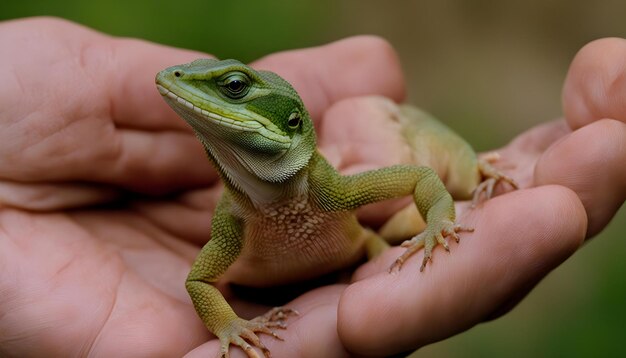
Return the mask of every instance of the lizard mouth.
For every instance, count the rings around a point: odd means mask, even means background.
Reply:
[[[158,83],[156,85],[160,94],[168,99],[171,105],[194,113],[198,116],[220,126],[243,132],[251,132],[262,136],[271,141],[285,145],[286,148],[290,146],[292,140],[289,136],[282,134],[280,130],[275,125],[265,118],[250,117],[245,119],[228,117],[212,111],[199,107],[183,97],[184,96],[178,94]]]
[[[221,126],[227,127],[244,131],[257,132],[262,134],[261,129],[265,127],[257,121],[253,120],[237,120],[220,115],[214,112],[208,111],[199,107],[182,97],[162,86],[157,84],[157,89],[162,96],[167,97],[185,107],[189,110],[194,112],[203,117]],[[274,132],[273,137],[277,136]],[[269,138],[274,139],[276,138]]]

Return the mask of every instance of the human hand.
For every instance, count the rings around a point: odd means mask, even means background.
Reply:
[[[498,152],[502,158],[500,164],[524,189],[494,198],[471,210],[466,203],[457,205],[461,224],[475,228],[474,233],[462,235],[460,246],[453,245],[449,256],[439,247],[434,254],[435,262],[429,265],[424,273],[419,273],[420,257],[411,259],[398,274],[388,274],[387,269],[402,252],[401,248],[392,248],[377,259],[362,266],[354,275],[354,282],[342,293],[338,313],[338,330],[342,341],[350,351],[365,355],[385,355],[414,349],[444,339],[480,323],[500,316],[517,304],[539,281],[579,248],[585,238],[590,238],[603,229],[623,203],[626,196],[626,123],[626,70],[622,64],[626,52],[626,41],[621,39],[604,39],[593,42],[582,49],[572,63],[563,91],[563,104],[565,119],[546,123],[523,133]],[[402,158],[403,149],[396,144],[402,142],[385,138],[388,148],[382,149],[361,141],[359,157],[379,159],[367,165],[386,166],[396,158]],[[382,111],[366,99],[349,99],[334,106],[327,116],[345,117],[349,112],[360,118],[380,118],[372,114]],[[349,141],[342,139],[342,128],[332,128],[336,138],[324,137],[335,144],[332,152],[355,152]],[[385,132],[381,120],[376,132],[393,135],[395,128]],[[346,122],[339,122],[338,126],[357,127]],[[358,138],[370,138],[356,130]],[[348,161],[343,165],[349,168],[352,164]],[[398,155],[389,155],[394,150]]]
[[[11,335],[0,335],[0,352],[17,355],[43,352],[64,355],[77,351],[103,355],[179,355],[209,338],[189,303],[182,283],[197,251],[196,245],[206,241],[208,218],[219,193],[213,172],[208,167],[200,146],[180,122],[159,100],[151,80],[156,71],[171,64],[186,62],[201,55],[127,40],[115,40],[71,26],[56,40],[67,46],[79,34],[97,61],[100,51],[112,54],[116,66],[97,69],[102,76],[92,80],[92,85],[110,82],[98,91],[82,93],[68,85],[71,95],[83,95],[67,108],[58,108],[51,113],[61,113],[52,132],[42,132],[32,112],[22,117],[3,113],[1,118],[31,118],[18,133],[28,133],[26,145],[18,146],[3,182],[14,190],[3,190],[4,202],[48,212],[40,214],[7,209],[0,210],[0,266],[0,292],[9,294],[0,296],[0,332],[11,328]],[[376,92],[399,100],[403,90],[395,59],[384,44],[361,39],[358,45],[353,40],[314,50],[277,55],[259,62],[258,67],[274,70],[295,84],[316,119],[331,104],[344,97]],[[312,291],[292,303],[302,313],[283,334],[286,342],[266,341],[275,355],[345,356],[336,336],[336,309],[344,285],[335,285]],[[562,231],[529,214],[526,226],[541,225],[527,232],[567,242],[535,254],[534,272],[516,272],[537,279],[574,250],[571,237],[579,225]],[[353,294],[382,275],[369,276],[388,255],[358,271],[357,278],[368,277],[349,288],[340,308],[340,332],[350,348],[375,353],[359,342],[365,329],[346,312],[346,304],[354,303],[363,310],[369,298]],[[79,206],[119,196],[118,188],[155,194],[200,186],[209,186],[207,190],[189,191],[170,200],[134,201],[118,210],[77,210],[50,214],[51,209]],[[366,145],[355,152],[357,160],[344,160],[344,169],[386,163],[369,163]],[[524,242],[511,240],[506,247],[487,247],[499,258],[518,253]],[[408,265],[403,269],[405,287],[420,293],[419,279]],[[356,113],[336,123],[330,111],[321,122],[321,128],[358,122]],[[457,315],[441,322],[452,333],[464,328]],[[219,344],[212,341],[193,351],[200,356],[217,352]],[[254,316],[265,307],[245,307],[235,299],[233,303],[243,315]],[[427,309],[429,300],[413,302],[412,310],[399,313],[409,316]],[[381,333],[374,341],[386,344],[388,349],[404,348]],[[546,140],[530,142],[546,145],[562,135],[552,128]],[[526,239],[526,248],[539,248],[536,236]],[[510,284],[509,296],[518,293],[519,277]],[[307,65],[307,75],[322,77],[314,82],[296,69]],[[102,128],[112,131],[111,137],[90,135]],[[129,142],[111,153],[106,138],[109,143]],[[569,201],[574,201],[570,191],[554,189]],[[34,88],[49,86],[50,78],[44,76]],[[49,164],[58,152],[74,154]],[[544,198],[532,204],[547,206],[545,194],[530,193]],[[43,143],[40,150],[27,152],[33,143]],[[501,206],[511,210],[509,204],[523,205],[519,198]],[[357,82],[347,80],[362,73],[369,74]],[[13,134],[3,129],[1,144]],[[101,108],[85,115],[76,109]],[[424,343],[410,336],[411,347]],[[380,135],[376,125],[368,126],[376,137]],[[104,45],[99,51],[91,45],[93,40]],[[339,67],[337,58],[345,60],[350,66]],[[113,106],[96,102],[104,96]],[[454,253],[450,268],[464,249]],[[360,59],[362,67],[354,66],[353,56]],[[593,213],[593,195],[586,208]],[[419,334],[433,332],[427,324]],[[115,84],[114,79],[138,78]],[[482,257],[475,262],[483,264],[492,260]],[[527,186],[544,184],[536,179],[534,183],[527,181]],[[477,233],[466,241],[478,242]],[[371,78],[374,73],[385,73],[381,78]],[[581,208],[574,203],[570,210],[576,212]],[[87,117],[93,121],[68,121]],[[389,308],[401,308],[401,300]],[[58,76],[71,74],[72,67]],[[547,235],[539,229],[552,228]],[[0,101],[9,98],[2,91]],[[486,288],[502,290],[502,285]],[[114,86],[131,86],[120,90]],[[39,29],[49,30],[49,24]]]
[[[65,21],[39,18],[0,23],[0,47],[12,49],[0,58],[0,70],[3,80],[0,90],[0,284],[0,356],[182,356],[211,337],[195,313],[184,287],[185,278],[200,246],[208,239],[211,213],[222,190],[199,142],[178,116],[163,102],[154,85],[154,76],[160,69],[207,55],[159,46],[136,40],[112,38]],[[381,40],[363,36],[312,49],[277,54],[258,61],[255,66],[277,72],[294,84],[316,119],[332,103],[348,96],[376,93],[400,100],[403,95],[402,77],[393,51]],[[346,355],[336,335],[336,305],[341,286],[332,286],[301,298],[300,302],[315,302],[317,308],[306,311],[288,331],[275,356],[284,351],[303,349],[316,356]],[[252,318],[268,308],[247,304],[226,293],[240,315]],[[213,340],[196,351],[211,356],[217,354],[219,347]],[[299,337],[298,326],[307,328],[305,337]],[[96,208],[88,205],[109,202],[113,204]],[[242,353],[233,348],[233,356]]]

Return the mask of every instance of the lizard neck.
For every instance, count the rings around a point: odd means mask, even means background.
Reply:
[[[280,182],[273,182],[262,179],[254,173],[249,170],[241,156],[241,152],[220,151],[214,150],[207,146],[206,151],[209,157],[213,163],[226,187],[232,193],[236,193],[239,198],[255,207],[262,207],[266,205],[290,199],[307,193],[309,173],[308,163],[294,173],[290,173],[290,175]],[[277,163],[275,170],[281,170]],[[318,156],[317,152],[313,152],[312,156]]]

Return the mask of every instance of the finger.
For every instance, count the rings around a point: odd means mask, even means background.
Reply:
[[[623,203],[626,197],[626,149],[626,124],[615,120],[604,119],[593,123],[579,129],[568,135],[553,146],[540,158],[535,168],[535,181],[537,185],[556,184],[565,186],[573,190],[578,195],[586,210],[589,222],[587,236],[592,237],[605,227]]]
[[[155,77],[158,72],[168,67],[192,61],[199,58],[212,58],[208,54],[150,43],[146,41],[131,39],[108,38],[110,41],[104,41],[95,45],[84,53],[86,71],[98,74],[97,80],[108,85],[108,94],[111,104],[111,112],[113,120],[119,125],[132,128],[151,129],[155,130],[172,129],[183,130],[191,132],[186,123],[167,105],[158,92],[155,85]],[[100,57],[108,55],[106,63]]]
[[[204,151],[184,121],[169,108],[156,89],[154,79],[157,72],[172,65],[188,62],[201,57],[206,58],[212,56],[202,53],[155,44],[140,40],[104,37],[103,41],[93,41],[91,45],[86,45],[81,54],[84,71],[94,75],[91,79],[97,84],[104,84],[102,96],[108,96],[109,109],[111,118],[118,128],[120,137],[118,155],[111,157],[107,167],[93,173],[91,179],[122,185],[132,190],[148,193],[157,193],[202,185],[213,182],[217,179],[215,172],[206,161]],[[82,177],[89,173],[80,173],[75,176]]]
[[[623,60],[626,56],[626,40],[617,38],[607,38],[591,42],[580,50],[574,59],[567,75],[563,91],[563,108],[565,116],[573,129],[579,128],[594,121],[605,118],[612,118],[626,123],[626,67]]]
[[[15,98],[20,105],[11,107],[18,111],[37,109],[47,111],[54,107],[50,114],[71,108],[73,115],[106,115],[115,119],[117,124],[136,128],[169,129],[186,128],[162,100],[155,87],[154,80],[156,73],[167,66],[189,61],[206,54],[159,45],[139,40],[115,38],[63,19],[38,17],[9,21],[1,24],[0,43],[14,50],[2,58],[3,77],[17,80],[15,84],[10,81],[0,89],[14,91],[0,97],[0,101],[6,98]],[[22,92],[18,97],[13,86]]]
[[[217,180],[217,175],[210,165],[200,144],[192,134],[173,131],[150,132],[128,129],[118,129],[114,131],[100,131],[89,123],[77,122],[57,134],[51,134],[42,140],[35,135],[5,150],[3,159],[0,163],[0,177],[10,181],[17,181],[32,183],[47,181],[58,182],[75,182],[84,181],[111,184],[144,193],[155,194],[211,184]],[[23,130],[35,132],[41,128],[39,123],[25,123],[21,128],[10,128],[3,132],[3,136],[10,137]]]
[[[0,176],[7,180],[30,182],[53,181],[94,181],[118,184],[135,189],[141,186],[144,192],[173,191],[187,185],[210,182],[212,170],[201,147],[190,132],[181,131],[185,124],[163,102],[154,85],[154,71],[166,63],[182,61],[198,55],[138,41],[114,39],[65,20],[45,18],[9,21],[1,24],[0,45],[15,49],[1,59],[0,74],[7,78],[6,85],[0,87],[0,117],[8,119],[0,121],[3,158],[0,162]]]
[[[195,136],[189,133],[170,131],[149,132],[129,129],[119,129],[117,133],[118,145],[113,155],[99,159],[99,170],[94,170],[93,165],[70,166],[64,163],[68,168],[62,175],[84,178],[119,185],[137,192],[152,194],[156,194],[209,185],[217,181],[218,176],[207,158],[202,146]]]
[[[34,211],[45,211],[90,206],[107,203],[111,202],[119,197],[121,193],[113,188],[102,186],[77,183],[67,184],[50,184],[46,183],[42,184],[33,183],[27,184],[16,182],[0,180],[0,206],[7,206]]]
[[[419,273],[419,257],[409,258],[398,274],[381,273],[356,282],[348,287],[340,301],[338,316],[338,330],[342,341],[351,352],[373,355],[387,355],[416,348],[463,331],[488,318],[512,297],[538,281],[575,251],[582,243],[586,228],[586,215],[578,198],[571,190],[558,186],[547,186],[513,192],[490,200],[466,217],[466,224],[476,228],[475,232],[465,234],[462,244],[449,255],[444,255],[442,249],[435,249],[436,260],[425,272]],[[400,252],[394,248],[372,264],[378,270],[384,271]],[[357,275],[368,276],[365,271]],[[370,307],[380,307],[376,311]],[[371,266],[363,270],[372,270]]]
[[[292,84],[299,93],[312,116],[316,120],[320,118],[323,111],[333,103],[341,99],[349,97],[370,94],[379,94],[399,101],[403,99],[405,94],[404,82],[398,58],[393,48],[383,39],[372,36],[358,36],[331,43],[326,45],[308,49],[289,51],[271,55],[254,62],[253,66],[259,69],[275,72]]]
[[[139,213],[154,225],[176,237],[183,238],[201,247],[210,239],[211,216],[221,196],[222,192],[221,187],[219,191],[215,188],[187,191],[176,197],[169,197],[164,200],[133,201],[132,206],[133,210]],[[191,259],[192,261],[198,253],[194,251]]]

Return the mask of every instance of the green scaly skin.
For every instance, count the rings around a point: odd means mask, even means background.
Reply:
[[[230,344],[238,345],[251,357],[257,356],[252,346],[259,348],[269,357],[269,350],[259,341],[257,333],[274,334],[272,328],[285,328],[282,319],[295,312],[279,308],[262,317],[249,321],[239,318],[213,284],[227,271],[232,281],[243,285],[264,286],[287,283],[320,275],[352,264],[364,254],[365,246],[381,240],[375,233],[360,226],[353,213],[355,209],[367,204],[393,198],[412,195],[416,207],[427,223],[427,228],[407,245],[407,253],[397,260],[396,267],[419,248],[426,246],[424,265],[430,257],[430,251],[448,235],[458,239],[456,232],[463,229],[456,225],[453,200],[436,173],[429,167],[400,165],[343,177],[318,153],[312,121],[300,98],[291,85],[273,73],[254,70],[238,61],[201,59],[188,64],[170,67],[160,72],[156,79],[158,90],[170,106],[191,125],[225,184],[225,191],[212,220],[211,239],[202,249],[191,269],[186,286],[198,313],[205,324],[221,341],[221,354],[227,357]]]

